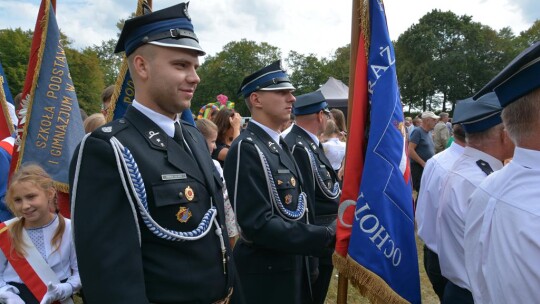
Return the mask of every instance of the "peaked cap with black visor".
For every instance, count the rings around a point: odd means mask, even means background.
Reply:
[[[453,119],[453,124],[461,124],[465,132],[469,134],[483,132],[503,122],[502,121],[501,116],[502,108],[499,100],[494,92],[490,92],[481,96],[476,101],[472,98],[457,102]]]
[[[278,60],[244,78],[237,94],[245,98],[249,97],[251,93],[261,90],[263,91],[282,90],[295,90],[295,87],[291,83],[289,78],[281,64],[281,60]]]
[[[124,51],[127,57],[139,47],[145,44],[150,44],[167,47],[187,49],[196,51],[201,56],[206,54],[200,45],[192,24],[191,19],[188,13],[188,3],[181,3],[170,7],[130,19],[126,20],[115,49],[115,54]]]

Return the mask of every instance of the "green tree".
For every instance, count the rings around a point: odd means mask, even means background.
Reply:
[[[118,76],[122,61],[123,55],[114,53],[115,47],[116,47],[117,39],[111,39],[102,41],[100,45],[95,45],[90,48],[96,54],[99,61],[99,66],[104,76],[105,86],[115,84],[116,80]]]
[[[498,33],[489,27],[472,21],[470,16],[458,16],[451,12],[443,12],[439,10],[434,10],[420,18],[419,23],[412,26],[397,39],[396,46],[397,68],[401,91],[404,102],[414,106],[420,107],[424,110],[438,106],[442,106],[442,110],[446,111],[447,102],[451,102],[453,107],[456,100],[463,99],[471,96],[496,74],[507,62],[508,58],[514,57],[510,47],[514,35],[507,29],[503,29]]]
[[[101,101],[101,92],[105,86],[103,74],[99,66],[99,60],[97,54],[91,48],[87,48],[81,52],[69,48],[65,48],[68,63],[71,75],[76,92],[79,106],[89,114],[95,113],[100,111]]]
[[[242,116],[250,116],[249,112],[242,98],[238,96],[238,90],[244,77],[280,58],[281,54],[280,50],[276,47],[264,42],[259,43],[243,39],[240,41],[233,41],[224,46],[223,50],[214,56],[208,56],[198,70],[201,81],[196,91],[192,104],[192,111],[196,113],[199,108],[210,102],[216,102],[216,95],[223,94],[228,96],[230,100],[235,102],[235,108]]]
[[[0,62],[2,63],[10,89],[13,95],[20,93],[23,89],[26,73],[33,32],[29,30],[24,31],[20,28],[15,29],[4,29],[0,30]]]
[[[516,46],[517,52],[520,52],[534,43],[538,41],[540,41],[540,20],[536,20],[533,24],[528,30],[521,32],[519,36],[516,40],[517,40]]]
[[[287,58],[287,62],[290,69],[290,77],[291,81],[296,88],[295,95],[299,95],[311,92],[317,90],[328,78],[328,73],[326,73],[327,59],[323,58],[320,61],[314,54],[304,55],[294,51],[290,51]]]
[[[349,78],[350,58],[351,54],[350,43],[345,46],[341,47],[337,49],[331,58],[327,60],[325,72],[329,74],[328,75],[340,80],[347,85],[349,85]]]

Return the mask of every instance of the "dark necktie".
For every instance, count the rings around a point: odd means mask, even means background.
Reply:
[[[175,129],[173,138],[185,151],[184,142],[182,131],[179,123],[175,121],[174,126]]]
[[[185,142],[183,134],[181,128],[180,124],[177,122],[175,122],[174,125],[175,130],[173,138],[174,141],[177,142],[184,151],[193,158],[193,156],[189,147],[187,147],[187,143]]]
[[[288,145],[286,143],[284,139],[280,136],[279,143],[282,149],[286,151],[289,151]]]

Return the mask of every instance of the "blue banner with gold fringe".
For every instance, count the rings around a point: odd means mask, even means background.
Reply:
[[[348,250],[349,272],[350,278],[363,294],[376,302],[387,303],[421,303],[420,284],[417,251],[415,237],[412,191],[402,108],[397,80],[395,55],[393,46],[389,37],[384,7],[382,0],[366,0],[370,7],[366,8],[367,16],[363,30],[370,29],[365,35],[368,44],[367,67],[367,91],[370,105],[369,120],[369,133],[362,176],[357,197]]]
[[[20,121],[18,131],[16,168],[22,164],[32,162],[40,164],[53,179],[58,189],[63,192],[68,192],[68,170],[71,158],[76,147],[84,135],[84,131],[75,89],[70,74],[65,52],[60,40],[60,34],[53,7],[49,0],[43,0],[41,5],[32,46],[38,48],[32,50],[30,60],[29,67],[36,67],[33,70],[29,69],[23,92],[22,108],[19,112]]]

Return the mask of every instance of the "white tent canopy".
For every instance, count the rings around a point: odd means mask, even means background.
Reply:
[[[348,104],[348,96],[349,90],[348,86],[341,81],[330,76],[325,84],[321,86],[320,90],[325,98],[330,108],[347,108]]]

